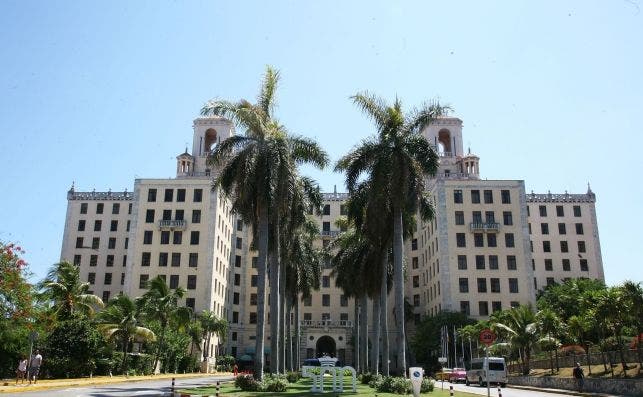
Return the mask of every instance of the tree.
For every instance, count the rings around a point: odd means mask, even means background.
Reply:
[[[641,345],[643,344],[643,287],[640,282],[636,283],[632,281],[626,281],[621,287],[624,299],[632,310],[626,313],[628,322],[629,322],[632,329],[636,331],[636,341],[638,361],[639,362],[638,371],[639,375],[643,366],[643,349]]]
[[[630,306],[631,302],[626,299],[622,289],[618,287],[610,287],[596,294],[597,300],[595,308],[595,317],[601,319],[612,335],[614,335],[618,344],[620,358],[624,376],[627,376],[627,365],[623,350],[623,331],[627,324],[627,315],[634,309]]]
[[[204,340],[203,359],[205,362],[209,356],[209,348],[212,334],[216,335],[219,339],[224,341],[227,334],[228,326],[227,320],[218,317],[212,311],[204,310],[199,316],[199,320],[201,324],[202,333],[202,339]]]
[[[88,318],[76,315],[72,318],[56,322],[52,330],[45,338],[43,351],[48,363],[48,370],[53,377],[60,378],[80,377],[90,375],[96,368],[97,353],[104,340]]]
[[[134,301],[128,296],[120,293],[117,297],[109,301],[108,305],[98,314],[98,330],[109,340],[113,340],[121,343],[123,355],[123,359],[121,367],[124,374],[127,374],[127,362],[128,348],[129,344],[135,340],[148,341],[156,341],[156,336],[150,329],[140,326],[139,309]]]
[[[425,105],[420,109],[408,114],[403,114],[401,101],[397,98],[393,105],[389,106],[381,99],[368,93],[361,93],[352,97],[355,104],[372,119],[376,126],[377,136],[365,140],[337,163],[336,170],[346,171],[346,182],[349,192],[354,192],[363,173],[367,173],[374,190],[386,193],[393,213],[393,241],[395,301],[396,312],[400,314],[396,318],[398,332],[397,349],[402,371],[406,374],[406,342],[404,313],[403,234],[403,214],[419,212],[423,220],[427,221],[433,218],[433,208],[425,192],[425,178],[436,173],[438,166],[438,157],[436,152],[421,134],[422,130],[438,117],[442,116],[448,108],[437,103]]]
[[[586,279],[570,279],[561,284],[556,284],[546,287],[543,291],[539,292],[537,299],[537,309],[543,309],[548,308],[555,312],[564,323],[573,315],[583,315],[584,301],[590,292],[595,291],[601,291],[606,289],[605,285],[602,280]]]
[[[189,321],[191,310],[186,307],[179,307],[178,302],[184,295],[186,290],[180,287],[171,290],[163,277],[159,276],[149,281],[147,285],[147,290],[140,299],[141,308],[144,315],[149,319],[158,321],[160,326],[160,332],[157,349],[153,364],[153,370],[156,370],[164,343],[165,334],[168,326],[172,322],[178,327],[184,327]]]
[[[43,281],[39,283],[39,287],[43,292],[41,297],[53,303],[53,310],[57,317],[63,320],[71,318],[78,312],[84,315],[91,316],[95,313],[95,308],[101,308],[105,305],[100,298],[94,295],[89,293],[90,283],[80,281],[80,267],[64,261],[54,265],[50,270]]]
[[[560,319],[554,311],[549,308],[540,309],[536,314],[536,321],[539,333],[546,336],[546,340],[541,340],[541,344],[544,344],[549,353],[550,359],[551,372],[554,373],[554,366],[552,356],[552,350],[556,351],[556,368],[559,372],[558,355],[559,337],[564,334],[565,324]]]
[[[530,369],[530,360],[532,351],[539,338],[535,315],[530,306],[522,305],[502,313],[507,317],[500,322],[493,322],[492,327],[504,335],[505,340],[514,348],[518,349],[522,358],[523,374],[528,376]]]
[[[267,67],[256,104],[252,104],[246,100],[241,100],[235,103],[223,100],[211,100],[203,107],[201,113],[206,116],[215,115],[229,118],[239,127],[245,131],[245,136],[234,136],[218,144],[208,159],[209,164],[221,168],[214,184],[232,198],[232,210],[240,215],[246,224],[251,224],[256,238],[255,244],[258,248],[258,258],[257,262],[258,276],[257,294],[258,296],[255,369],[254,375],[258,380],[263,378],[264,359],[263,354],[265,319],[265,307],[266,263],[269,252],[269,224],[283,214],[280,206],[289,182],[295,165],[307,163],[323,168],[328,160],[326,155],[316,143],[306,138],[289,136],[284,127],[274,118],[275,94],[279,78],[278,72],[270,67]],[[279,264],[275,260],[271,273],[274,280],[271,284],[273,296],[278,299]],[[280,241],[278,227],[273,229],[273,243]],[[273,321],[277,328],[273,327],[273,340],[277,340],[279,321]],[[272,350],[273,358],[277,356],[278,351]],[[273,244],[272,253],[279,258],[275,253]]]

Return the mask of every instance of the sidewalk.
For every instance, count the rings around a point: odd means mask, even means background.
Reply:
[[[168,379],[169,382],[172,378],[180,379],[181,378],[196,378],[228,375],[232,376],[232,373],[222,372],[220,373],[209,373],[167,374],[132,376],[128,377],[121,375],[111,377],[107,376],[99,376],[91,378],[50,379],[38,380],[38,383],[29,385],[28,383],[15,385],[15,379],[5,379],[0,382],[0,393],[8,393],[27,392],[80,386],[101,385],[115,383],[132,382]]]
[[[563,394],[573,396],[581,396],[604,397],[618,397],[620,396],[607,394],[597,393],[583,393],[575,391],[562,389],[557,389],[541,388],[537,387],[516,385],[508,384],[507,388],[519,389],[520,390],[536,391],[546,393],[550,393]]]

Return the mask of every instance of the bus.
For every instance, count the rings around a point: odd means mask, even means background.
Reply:
[[[465,385],[470,385],[470,383],[476,383],[480,386],[486,386],[487,382],[505,387],[507,382],[507,372],[505,359],[502,357],[490,357],[486,358],[478,358],[472,359],[469,370],[467,370]],[[488,369],[488,379],[485,375],[485,370]]]

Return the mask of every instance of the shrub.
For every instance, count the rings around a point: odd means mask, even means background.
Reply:
[[[261,388],[261,383],[255,380],[252,375],[240,375],[235,378],[235,387],[240,389],[244,391],[259,391]]]
[[[421,385],[421,393],[426,393],[433,392],[434,388],[434,381],[428,378],[423,378]]]
[[[288,381],[284,375],[267,375],[264,380],[260,391],[271,392],[275,393],[278,392],[285,392],[288,387]]]
[[[296,371],[291,371],[293,372],[289,372],[286,374],[286,378],[289,383],[296,383],[300,378],[300,373]]]
[[[359,381],[363,384],[369,384],[371,381],[373,376],[374,375],[368,372],[367,372],[359,375]]]
[[[368,384],[370,386],[369,387],[377,389],[379,384],[380,385],[383,382],[384,378],[381,374],[373,374]]]
[[[379,392],[387,393],[404,394],[409,394],[412,390],[412,384],[410,380],[403,377],[383,377],[379,376],[379,378],[374,379],[372,388],[373,387]]]

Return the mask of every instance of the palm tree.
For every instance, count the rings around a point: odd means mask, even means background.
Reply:
[[[448,109],[437,102],[405,115],[402,110],[401,100],[397,99],[392,106],[388,106],[382,99],[368,93],[362,93],[352,97],[355,104],[375,122],[378,136],[363,141],[361,145],[345,156],[337,163],[336,170],[346,171],[346,182],[349,192],[355,191],[361,175],[366,172],[375,190],[386,194],[393,212],[393,235],[392,244],[394,260],[394,277],[396,317],[398,335],[397,350],[401,365],[401,370],[406,374],[406,342],[404,313],[403,234],[403,216],[405,212],[414,213],[418,210],[423,220],[427,221],[433,218],[433,208],[424,193],[426,175],[434,175],[438,167],[438,157],[435,151],[420,133],[428,125]]]
[[[186,307],[178,307],[178,300],[185,296],[186,290],[180,287],[173,289],[169,288],[164,278],[158,276],[147,283],[147,290],[140,299],[141,307],[143,314],[150,319],[158,321],[160,326],[160,332],[158,344],[153,365],[154,370],[156,370],[163,346],[166,330],[171,321],[180,326],[186,325],[189,321],[191,313],[190,309]]]
[[[506,336],[506,338],[513,348],[517,348],[522,359],[523,369],[523,374],[528,376],[530,369],[530,363],[531,353],[538,340],[537,324],[535,316],[530,306],[522,305],[505,312],[507,316],[503,323],[499,322],[493,323],[492,327],[497,330],[503,332]]]
[[[554,365],[551,351],[554,350],[556,358],[556,370],[559,371],[558,348],[560,344],[558,337],[563,334],[565,325],[564,324],[553,310],[549,308],[540,309],[536,314],[536,320],[539,332],[546,336],[546,340],[541,340],[548,348],[550,359],[551,372],[554,373]]]
[[[188,324],[187,329],[187,333],[190,338],[190,356],[193,356],[194,352],[194,346],[199,346],[203,338],[203,329],[200,320],[195,319]]]
[[[596,294],[597,300],[595,308],[595,318],[600,319],[607,328],[615,337],[619,347],[619,353],[624,375],[627,378],[627,365],[623,350],[623,342],[622,338],[624,329],[628,323],[627,316],[634,310],[630,302],[626,299],[622,289],[618,287],[610,287]]]
[[[212,334],[216,335],[220,341],[225,341],[226,335],[227,335],[228,325],[227,320],[220,318],[214,314],[214,312],[207,310],[205,310],[199,314],[198,318],[201,324],[202,338],[204,344],[203,349],[203,360],[207,361],[209,354],[209,348]]]
[[[122,345],[123,358],[122,365],[122,372],[127,375],[127,357],[129,344],[136,339],[146,341],[156,341],[156,336],[150,329],[140,326],[139,313],[139,309],[135,301],[123,294],[119,294],[116,298],[112,299],[105,308],[98,315],[98,329],[104,334],[107,339],[113,339],[119,341]]]
[[[323,168],[327,162],[327,156],[315,142],[306,138],[289,136],[284,128],[273,116],[276,88],[279,78],[278,72],[267,66],[256,105],[244,100],[234,103],[223,100],[213,100],[206,103],[201,112],[205,116],[214,115],[226,117],[234,121],[236,125],[245,131],[245,135],[231,137],[220,143],[210,155],[209,164],[221,168],[214,184],[233,199],[232,210],[239,214],[246,223],[252,225],[258,249],[257,319],[255,373],[257,379],[263,379],[264,353],[266,265],[269,251],[273,254],[271,274],[271,291],[278,304],[279,263],[274,259],[280,256],[273,250],[278,247],[279,235],[279,223],[273,223],[272,234],[272,250],[269,250],[270,221],[278,220],[281,215],[283,200],[296,165],[307,163]],[[274,321],[275,325],[271,340],[278,340],[278,321]],[[277,351],[272,350],[274,369],[276,361]],[[273,317],[278,320],[278,312],[273,312]]]
[[[629,321],[633,329],[636,330],[637,344],[637,353],[639,365],[638,368],[638,372],[640,375],[643,365],[643,351],[642,347],[643,339],[643,287],[640,283],[636,283],[632,281],[626,281],[621,287],[624,299],[632,309],[629,313]]]
[[[54,265],[50,270],[44,280],[38,284],[39,289],[43,290],[42,297],[53,302],[55,313],[59,319],[68,319],[77,313],[79,313],[90,316],[94,314],[96,308],[100,308],[104,307],[103,301],[98,297],[88,292],[91,285],[87,282],[80,282],[80,271],[79,267],[68,262],[64,261]]]

